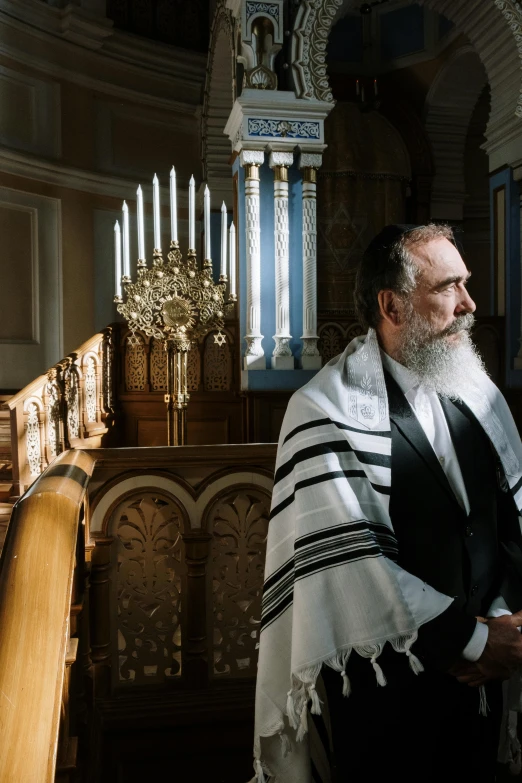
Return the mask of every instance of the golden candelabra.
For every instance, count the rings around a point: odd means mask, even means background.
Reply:
[[[235,297],[231,295],[228,304],[225,299],[227,277],[222,275],[218,283],[214,283],[211,260],[205,259],[202,270],[198,267],[195,250],[189,249],[184,261],[176,241],[171,241],[167,263],[163,259],[161,250],[154,250],[152,268],[148,268],[145,261],[138,260],[137,283],[127,276],[121,278],[126,297],[114,296],[118,311],[124,316],[130,329],[129,342],[134,345],[137,341],[136,331],[140,330],[149,336],[162,341],[167,354],[167,392],[164,397],[167,407],[168,445],[185,445],[187,440],[186,431],[186,414],[189,398],[187,383],[187,360],[188,352],[197,340],[213,330],[219,330],[214,337],[216,343],[221,346],[226,342],[226,336],[222,331],[225,315],[233,310]]]

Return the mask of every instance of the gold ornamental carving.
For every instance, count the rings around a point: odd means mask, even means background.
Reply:
[[[176,241],[172,241],[166,262],[159,250],[155,250],[152,268],[138,264],[136,283],[128,277],[121,278],[125,296],[116,296],[117,309],[124,316],[130,329],[129,344],[136,345],[139,340],[139,331],[162,343],[167,354],[167,391],[165,398],[167,409],[169,445],[182,445],[186,443],[186,410],[190,399],[188,385],[188,353],[194,344],[210,332],[215,332],[214,338],[216,345],[221,346],[227,341],[223,331],[225,315],[234,308],[233,302],[225,302],[227,276],[217,283],[213,281],[211,260],[206,260],[200,269],[195,253],[189,250],[186,259],[183,258]]]

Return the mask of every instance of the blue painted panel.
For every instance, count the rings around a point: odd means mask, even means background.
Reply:
[[[361,62],[363,58],[363,37],[362,18],[360,14],[355,15],[349,15],[341,19],[333,28],[328,38],[327,53],[328,60],[334,61]]]
[[[242,387],[251,391],[264,391],[281,390],[292,391],[300,388],[310,381],[316,373],[316,371],[299,369],[295,370],[271,370],[265,370],[251,371],[242,373],[243,377],[248,376],[247,382],[243,382]]]
[[[424,10],[417,4],[408,6],[384,13],[380,16],[380,35],[381,57],[384,61],[396,59],[420,51],[424,50]]]
[[[506,331],[505,358],[506,371],[505,382],[507,387],[522,387],[522,370],[513,369],[514,359],[517,355],[519,348],[521,300],[520,237],[520,212],[519,189],[518,185],[513,179],[511,168],[506,168],[490,177],[490,204],[491,226],[494,227],[494,191],[498,188],[504,186],[506,198],[506,225],[505,314]],[[494,239],[492,235],[491,248],[491,312],[495,311],[494,295],[495,290],[494,281]]]

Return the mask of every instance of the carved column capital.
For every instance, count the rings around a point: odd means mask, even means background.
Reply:
[[[299,155],[298,166],[301,169],[307,169],[311,168],[316,170],[320,168],[322,164],[322,154],[314,153],[302,153]]]

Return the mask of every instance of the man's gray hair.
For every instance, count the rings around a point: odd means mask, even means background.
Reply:
[[[449,226],[431,223],[426,225],[413,228],[403,233],[388,244],[378,243],[379,236],[369,246],[363,256],[358,268],[355,281],[354,300],[357,318],[364,328],[377,327],[381,319],[378,298],[379,291],[390,290],[404,297],[410,296],[416,289],[420,275],[420,271],[410,251],[413,247],[424,244],[436,238],[445,238],[455,244],[453,232]]]

